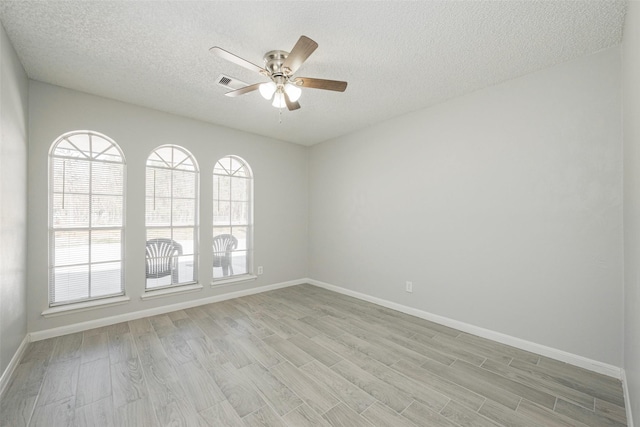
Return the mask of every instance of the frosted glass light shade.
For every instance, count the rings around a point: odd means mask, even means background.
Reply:
[[[276,90],[276,84],[273,82],[267,82],[269,83],[264,83],[259,86],[259,91],[260,93],[265,99],[270,100],[273,96]]]
[[[302,90],[298,87],[290,83],[287,83],[284,88],[284,89],[288,96],[291,102],[295,102],[299,99],[302,92]]]
[[[272,105],[277,108],[283,108],[286,106],[286,102],[284,98],[284,94],[281,92],[276,92],[273,101]]]

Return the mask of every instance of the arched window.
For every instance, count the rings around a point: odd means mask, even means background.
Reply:
[[[125,183],[125,162],[123,154],[117,144],[106,136],[90,131],[77,131],[62,135],[52,145],[49,156],[49,243],[49,304],[53,306],[124,294],[123,243],[124,239]]]
[[[225,156],[216,163],[213,172],[213,280],[222,280],[252,273],[253,235],[253,178],[249,165],[242,159],[236,156]]]
[[[146,172],[146,289],[155,289],[196,283],[197,278],[198,177],[198,168],[194,157],[182,147],[171,145],[165,145],[154,150],[147,159]]]

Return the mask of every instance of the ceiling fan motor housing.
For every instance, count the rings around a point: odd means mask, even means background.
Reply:
[[[289,54],[289,52],[278,50],[274,50],[266,53],[264,57],[265,69],[273,76],[281,75],[285,75],[287,70],[283,70],[282,67]]]

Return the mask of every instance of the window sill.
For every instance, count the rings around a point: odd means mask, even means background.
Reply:
[[[119,296],[117,297],[113,297],[65,305],[52,307],[45,310],[40,314],[46,318],[69,314],[101,308],[127,303],[131,299],[127,296]]]
[[[212,287],[235,284],[243,282],[253,281],[257,279],[256,275],[246,274],[248,275],[244,275],[231,278],[228,279],[214,280],[211,284]]]
[[[172,296],[179,294],[194,292],[203,289],[203,286],[199,284],[195,284],[189,285],[167,288],[158,290],[150,290],[141,295],[140,298],[144,300],[159,298],[163,297]]]

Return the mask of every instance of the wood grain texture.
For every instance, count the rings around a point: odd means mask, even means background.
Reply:
[[[439,392],[457,402],[464,405],[473,410],[478,410],[484,402],[485,398],[460,385],[448,380],[410,363],[411,362],[401,361],[391,367],[401,373],[402,373],[425,386]]]
[[[316,361],[313,361],[299,368],[317,382],[327,388],[332,394],[336,396],[344,403],[355,412],[360,413],[370,406],[376,401],[374,397],[364,391],[351,382],[347,380],[342,376],[321,364]]]
[[[156,408],[161,408],[176,400],[185,398],[185,392],[177,375],[172,365],[168,359],[157,358],[159,359],[153,359],[148,363],[143,365],[143,369],[145,380],[148,386],[147,388],[150,397]]]
[[[542,426],[557,427],[584,426],[584,424],[580,423],[576,420],[573,420],[558,413],[539,406],[525,399],[523,399],[518,407],[516,412],[525,419],[533,421],[537,425]]]
[[[371,422],[374,426],[415,427],[415,424],[408,419],[402,416],[397,412],[379,402],[376,402],[362,413],[362,416]]]
[[[467,363],[463,361],[458,360],[450,367],[469,376],[475,377],[492,385],[497,385],[501,390],[505,390],[510,392],[517,396],[527,399],[544,407],[551,409],[554,407],[556,398],[550,394],[494,373],[487,370]]]
[[[250,335],[242,337],[236,339],[244,349],[246,351],[258,362],[265,367],[269,368],[282,362],[282,357],[274,350],[260,339],[255,336]]]
[[[401,414],[405,417],[413,422],[416,426],[425,427],[457,427],[458,425],[449,420],[439,413],[432,411],[425,406],[418,402],[415,401]]]
[[[407,394],[384,382],[353,364],[346,361],[342,361],[330,368],[371,395],[388,406],[399,412],[403,410],[410,404],[413,399]]]
[[[156,413],[158,420],[160,426],[197,426],[200,421],[200,416],[191,403],[186,399],[177,399],[161,407],[156,408]]]
[[[437,392],[429,388],[422,386],[408,377],[374,360],[370,359],[358,364],[360,368],[382,381],[409,395],[412,399],[420,402],[435,411],[439,411],[450,402],[451,399],[440,392]]]
[[[259,390],[270,405],[281,417],[302,404],[302,400],[268,370],[258,364],[252,364],[240,370],[253,384]]]
[[[287,414],[283,417],[284,421],[290,426],[303,427],[329,427],[329,424],[307,405],[303,404]]]
[[[37,394],[35,395],[28,396],[14,395],[7,395],[0,403],[0,427],[16,427],[27,426],[34,410]]]
[[[308,354],[289,341],[282,338],[276,335],[271,335],[263,340],[283,357],[296,366],[300,366],[313,360],[313,358]]]
[[[209,373],[225,396],[228,401],[241,418],[255,411],[266,404],[255,388],[246,378],[231,365],[225,366],[217,362],[212,362],[213,367],[208,371]]]
[[[195,360],[195,357],[191,349],[184,338],[180,334],[177,333],[164,336],[159,339],[169,359],[175,366]]]
[[[30,421],[30,426],[69,426],[73,424],[75,419],[75,397],[71,396],[42,406],[37,406]]]
[[[134,341],[130,331],[125,333],[116,335],[109,335],[108,346],[109,352],[109,356],[111,363],[118,363],[129,359],[136,356],[134,348]]]
[[[614,420],[622,424],[626,423],[626,409],[616,405],[602,400],[596,399],[595,402],[595,413],[609,418]]]
[[[82,363],[90,362],[102,358],[109,357],[108,349],[108,334],[104,332],[102,333],[88,335],[84,335],[81,355],[82,359]]]
[[[482,364],[482,368],[518,382],[546,392],[550,394],[578,404],[588,409],[594,410],[595,406],[595,398],[584,393],[561,384],[541,379],[509,366],[488,359]]]
[[[300,370],[288,362],[285,362],[272,368],[272,372],[282,381],[286,383],[303,401],[320,415],[339,403],[338,399],[333,396],[328,390],[320,385]]]
[[[331,351],[317,344],[301,334],[298,334],[288,339],[289,341],[308,354],[314,359],[319,361],[329,367],[343,359]]]
[[[440,355],[448,355],[467,362],[477,366],[482,365],[486,358],[465,350],[463,346],[455,345],[450,342],[435,339],[418,334],[416,334],[411,337],[407,338],[400,336],[387,336],[388,339],[402,346],[424,355],[428,355],[432,352],[436,352]],[[428,357],[435,358],[430,356]]]
[[[484,426],[617,427],[627,425],[621,382],[601,375],[388,309],[309,285],[301,285],[108,326],[30,344],[0,402],[0,426],[119,426],[160,426],[167,425],[204,426],[420,426],[451,427]]]
[[[117,427],[153,427],[159,425],[154,407],[148,396],[128,403],[116,409],[115,417]]]
[[[472,376],[451,367],[442,365],[436,362],[426,361],[421,367],[432,373],[464,387],[486,398],[491,399],[511,409],[515,410],[521,398],[514,394],[502,389],[497,385],[492,384],[481,377]]]
[[[212,339],[214,346],[238,369],[251,364],[253,360],[248,353],[248,352],[243,349],[239,342],[231,337],[223,337],[225,338]]]
[[[287,427],[284,421],[268,406],[263,406],[254,412],[250,414],[244,418],[244,424],[248,427]]]
[[[225,400],[199,413],[202,419],[208,426],[213,427],[223,426],[228,427],[243,427],[244,425],[241,419],[228,401]]]
[[[118,408],[131,402],[145,398],[148,394],[146,383],[139,358],[133,358],[128,360],[111,365],[111,374],[112,394],[114,407]]]
[[[75,425],[78,427],[115,427],[114,409],[112,400],[109,396],[80,408],[76,408],[75,413]]]
[[[143,319],[138,319],[127,322],[129,323],[130,331],[133,335],[138,335],[154,331],[150,321],[149,318],[141,318]]]
[[[626,422],[622,423],[616,420],[586,409],[579,406],[563,400],[564,399],[558,399],[554,410],[558,413],[566,416],[574,420],[578,420],[584,424],[593,427],[603,427],[607,426],[618,427],[626,425]]]
[[[45,366],[47,366],[52,355],[53,350],[55,343],[58,338],[51,338],[43,340],[29,343],[24,355],[20,363],[22,364],[34,361],[39,361]]]
[[[35,358],[30,358],[30,360],[19,364],[14,373],[13,379],[0,399],[0,426],[5,427],[17,427],[29,425],[28,424],[31,417],[45,376],[46,370],[43,359]],[[48,346],[50,353],[54,346]]]
[[[550,359],[545,358],[540,360],[540,365],[531,365],[515,359],[510,365],[513,367],[551,381],[556,382],[594,396],[595,398],[609,402],[624,408],[624,402],[621,383],[609,377],[572,366],[562,362],[550,361]]]
[[[487,400],[483,405],[478,412],[479,414],[500,425],[518,426],[527,427],[536,427],[540,424],[537,424],[531,420],[524,420],[514,411],[490,400]]]
[[[97,401],[107,397],[111,396],[111,380],[109,358],[101,358],[85,363],[81,364],[79,372],[78,384],[76,390],[76,407],[80,407]]]
[[[478,413],[471,410],[464,406],[452,400],[440,413],[447,418],[457,424],[462,426],[487,427],[495,427],[495,423],[486,418]]]
[[[158,336],[153,332],[148,332],[134,335],[134,340],[136,347],[138,357],[143,364],[150,364],[153,360],[162,359],[166,359],[166,355]]]
[[[224,400],[225,396],[207,372],[198,362],[192,361],[175,367],[176,372],[179,379],[180,383],[185,391],[186,397],[193,405],[197,411],[201,411],[210,407]]]
[[[44,406],[61,400],[67,398],[73,398],[75,405],[75,395],[77,387],[80,364],[80,357],[73,359],[58,363],[54,363],[49,366],[37,401],[37,406]]]
[[[375,426],[361,416],[350,409],[345,405],[341,403],[325,413],[323,416],[331,426],[338,427],[372,427]]]
[[[81,355],[83,336],[83,332],[63,336],[57,338],[51,357],[51,363],[57,363],[66,361],[80,357]]]

